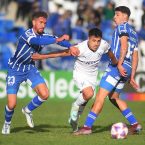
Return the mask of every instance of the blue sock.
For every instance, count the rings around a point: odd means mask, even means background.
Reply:
[[[95,121],[97,117],[97,113],[96,115],[95,113],[90,111],[90,112],[87,117],[85,122],[84,126],[86,126],[91,128],[93,125],[93,124]]]
[[[31,101],[26,107],[30,112],[37,108],[38,107],[45,101],[47,101],[42,99],[38,96],[37,96],[35,97],[31,100]],[[26,111],[27,111],[27,110],[26,109]]]
[[[10,110],[6,104],[5,109],[5,121],[9,123],[10,123],[14,112],[14,110]]]
[[[128,122],[132,125],[137,123],[137,121],[135,117],[129,108],[128,108],[123,111],[122,112],[123,116],[128,120]]]

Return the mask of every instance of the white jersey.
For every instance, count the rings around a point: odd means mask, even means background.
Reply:
[[[79,56],[77,56],[74,67],[74,71],[76,71],[86,75],[95,76],[97,75],[98,65],[100,61],[103,54],[107,53],[110,48],[110,46],[106,41],[102,39],[101,42],[100,46],[98,47],[97,51],[93,52],[93,51],[89,49],[88,44],[88,40],[86,40],[82,42],[75,46],[79,49],[80,53]]]

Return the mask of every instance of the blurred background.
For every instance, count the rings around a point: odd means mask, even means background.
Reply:
[[[41,10],[46,11],[49,15],[45,31],[49,33],[54,35],[59,36],[66,34],[70,35],[71,39],[71,44],[75,44],[84,40],[88,38],[87,34],[89,29],[95,27],[100,28],[103,32],[103,39],[104,39],[111,43],[112,36],[114,25],[112,19],[114,15],[114,8],[120,5],[124,5],[129,7],[131,11],[131,14],[129,23],[134,27],[138,34],[139,38],[139,62],[137,71],[136,80],[140,87],[137,94],[128,84],[125,88],[126,95],[122,94],[123,99],[134,100],[141,100],[145,101],[145,62],[145,0],[139,0],[135,1],[129,0],[0,0],[0,98],[4,98],[6,96],[5,87],[5,79],[6,75],[5,71],[8,67],[8,60],[14,53],[17,45],[18,39],[21,33],[32,26],[31,21],[31,17],[32,13]],[[43,71],[48,80],[52,80],[60,77],[65,73],[63,80],[67,78],[65,76],[70,76],[70,81],[66,80],[67,84],[67,90],[71,85],[72,73],[74,61],[74,57],[63,57],[61,58],[49,59],[37,62],[38,68]],[[57,45],[49,45],[44,48],[42,53],[59,50],[64,48]],[[100,75],[98,79],[98,83],[104,69],[108,62],[107,56],[103,56],[103,58],[100,64]],[[54,80],[55,84],[53,89],[55,90],[57,84],[56,80]],[[52,81],[48,82],[50,87],[52,86]],[[48,71],[54,72],[54,74],[49,74]],[[53,77],[48,78],[48,74]],[[74,95],[73,91],[70,95]],[[57,96],[61,96],[59,92]],[[20,93],[24,92],[21,89]],[[52,89],[52,96],[54,95]]]

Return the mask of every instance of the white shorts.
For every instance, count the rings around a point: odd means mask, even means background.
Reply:
[[[84,72],[79,72],[75,70],[73,72],[73,78],[76,85],[80,90],[81,91],[85,88],[91,86],[93,89],[94,91],[97,85],[97,73],[96,71],[96,75],[92,76],[92,75],[85,74]]]

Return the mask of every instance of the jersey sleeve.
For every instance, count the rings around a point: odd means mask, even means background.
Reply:
[[[77,44],[73,47],[77,47],[78,48],[80,52],[78,56],[82,56],[84,54],[85,48],[83,46],[83,42],[81,42]]]
[[[103,44],[104,52],[105,53],[106,53],[111,49],[110,44],[106,41],[104,39],[102,46]]]
[[[45,33],[42,35],[34,35],[36,34],[29,32],[31,31],[26,31],[24,35],[21,37],[30,45],[47,45],[56,43],[56,39],[59,37],[57,37],[52,35],[46,34]],[[59,45],[64,47],[68,47],[68,49],[71,45],[68,41],[64,40],[62,41],[57,43]]]
[[[118,26],[118,29],[119,37],[125,36],[129,36],[128,30],[127,29],[126,24],[122,24]]]
[[[56,43],[56,38],[52,36],[48,35],[32,35],[34,36],[29,36],[27,39],[28,44],[33,45],[47,45]]]
[[[63,41],[56,43],[59,45],[65,47],[70,48],[71,46],[70,42],[66,40],[63,40]]]
[[[56,43],[56,38],[55,37],[44,33],[45,34],[40,35],[36,35],[32,30],[33,29],[28,29],[30,30],[25,31],[25,33],[21,35],[21,38],[30,45],[47,45],[51,44]]]

